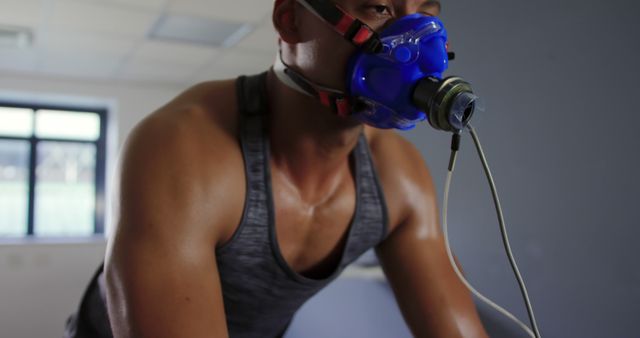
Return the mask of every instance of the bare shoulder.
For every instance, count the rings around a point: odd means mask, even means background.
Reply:
[[[212,81],[200,83],[189,88],[180,94],[172,100],[154,112],[146,119],[142,121],[141,125],[145,125],[145,122],[159,121],[164,121],[170,124],[178,124],[183,127],[191,127],[214,128],[218,132],[214,134],[219,136],[221,132],[229,134],[234,134],[237,130],[237,106],[235,80],[224,80],[222,81]]]
[[[383,130],[366,127],[365,132],[369,141],[372,156],[384,193],[389,212],[391,231],[392,231],[418,210],[424,209],[426,205],[433,205],[437,197],[430,171],[419,150],[409,141],[394,130]]]
[[[417,179],[416,175],[424,174],[424,170],[427,169],[424,161],[419,151],[414,144],[394,130],[389,130],[377,129],[370,127],[366,127],[365,132],[367,136],[373,159],[380,174],[387,172],[396,176],[400,173],[410,176]]]
[[[243,165],[236,138],[235,90],[232,80],[198,85],[186,91],[139,123],[129,136],[122,152],[118,182],[117,206],[114,217],[117,224],[109,240],[105,257],[106,296],[111,326],[116,337],[184,337],[227,336],[223,301],[214,248],[220,242],[228,227],[236,225],[242,213],[244,198],[244,170],[239,170]]]
[[[217,242],[223,231],[214,227],[213,222],[225,223],[241,213],[244,190],[243,162],[237,139],[237,118],[235,98],[235,87],[232,80],[199,84],[189,89],[141,121],[129,135],[123,149],[119,173],[120,189],[118,200],[120,206],[119,217],[144,218],[137,221],[127,223],[182,224],[182,231],[208,236]]]

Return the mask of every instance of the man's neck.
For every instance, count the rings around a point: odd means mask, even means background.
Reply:
[[[304,199],[313,200],[327,194],[349,174],[349,154],[354,148],[363,129],[363,125],[357,122],[338,117],[312,97],[305,95],[286,86],[270,70],[267,80],[267,87],[269,94],[269,120],[272,165],[282,174],[295,185]]]

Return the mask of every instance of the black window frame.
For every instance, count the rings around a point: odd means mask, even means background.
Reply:
[[[40,142],[55,142],[81,144],[91,144],[96,146],[95,186],[94,235],[103,235],[105,231],[105,209],[106,197],[105,189],[106,185],[107,125],[108,110],[104,107],[31,103],[4,101],[0,100],[0,108],[23,108],[33,110],[33,125],[31,137],[9,136],[0,134],[0,140],[27,141],[30,148],[28,166],[29,174],[28,185],[27,232],[21,237],[34,237],[35,215],[35,206],[36,200],[35,196],[36,178],[37,154],[37,147]],[[94,141],[78,140],[59,138],[44,138],[36,137],[35,132],[36,115],[38,110],[55,110],[67,112],[88,113],[94,113],[99,116],[100,124],[100,133],[98,139]]]

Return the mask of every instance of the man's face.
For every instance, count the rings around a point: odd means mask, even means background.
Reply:
[[[349,58],[357,51],[355,47],[338,34],[326,23],[310,12],[303,5],[298,5],[297,12],[300,25],[299,29],[302,40],[298,47],[298,65],[306,76],[320,84],[345,91],[345,80]],[[435,0],[333,0],[333,2],[345,11],[368,25],[373,29],[379,32],[396,19],[410,14],[421,13],[426,15],[437,16],[440,12],[440,2]]]

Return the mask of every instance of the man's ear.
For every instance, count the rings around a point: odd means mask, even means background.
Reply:
[[[295,13],[296,11],[296,0],[281,0],[275,2],[275,5],[272,18],[274,26],[279,35],[281,40],[288,43],[296,43],[300,41],[300,38],[298,34],[298,30]]]

